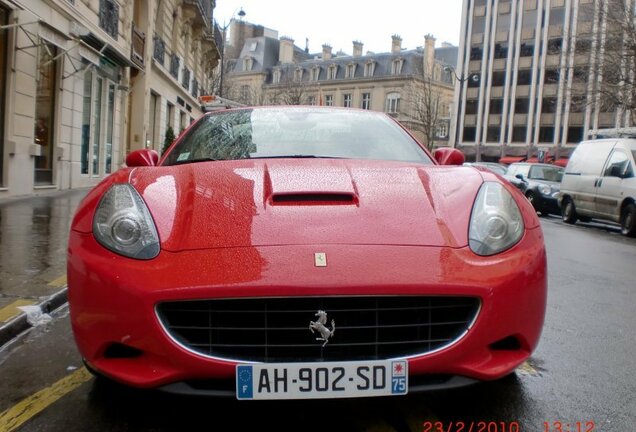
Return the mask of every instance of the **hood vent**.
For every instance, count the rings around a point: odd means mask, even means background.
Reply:
[[[339,205],[356,204],[355,195],[348,193],[311,193],[294,193],[274,194],[272,197],[272,204],[279,205]]]

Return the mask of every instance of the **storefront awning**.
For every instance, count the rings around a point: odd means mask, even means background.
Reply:
[[[561,158],[554,161],[554,165],[561,166],[561,167],[565,167],[567,164],[569,159],[567,158]]]
[[[516,157],[518,156],[504,156],[499,159],[499,163],[504,164],[510,164],[523,161],[527,158],[524,156]]]

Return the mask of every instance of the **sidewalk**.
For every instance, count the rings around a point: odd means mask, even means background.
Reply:
[[[69,229],[75,210],[89,189],[58,191],[34,197],[0,199],[0,347],[31,327],[26,315],[19,307],[39,305],[43,313],[47,313],[66,303],[66,253]]]

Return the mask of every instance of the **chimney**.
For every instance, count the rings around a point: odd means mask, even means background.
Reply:
[[[327,44],[323,44],[322,47],[322,59],[325,60],[330,60],[332,57],[332,48],[331,46]]]
[[[436,40],[434,36],[428,33],[425,37],[424,55],[423,58],[424,65],[423,63],[425,73],[429,76],[432,76],[433,68],[435,60],[435,44]]]
[[[279,59],[280,63],[284,64],[293,63],[293,49],[294,41],[292,38],[285,36],[280,37],[279,54]]]
[[[394,54],[399,54],[401,51],[401,46],[402,38],[398,35],[393,35],[392,38],[392,46],[391,53]]]
[[[358,57],[362,56],[363,48],[363,43],[358,41],[353,41],[353,57]]]

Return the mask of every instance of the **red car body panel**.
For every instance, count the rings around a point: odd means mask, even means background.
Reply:
[[[473,326],[457,343],[435,352],[409,359],[409,374],[451,374],[486,380],[502,377],[527,359],[538,343],[544,318],[547,288],[544,241],[535,210],[514,187],[487,173],[472,169],[390,162],[347,160],[266,159],[195,163],[187,165],[125,169],[108,178],[86,197],[75,217],[70,234],[68,254],[68,278],[72,325],[80,352],[96,371],[132,386],[153,387],[185,380],[234,377],[235,363],[194,354],[173,341],[160,324],[154,309],[158,303],[175,300],[256,297],[394,296],[404,295],[475,296],[481,300],[481,309]],[[101,196],[111,184],[130,182],[143,197],[156,224],[161,244],[161,254],[149,261],[131,259],[113,253],[97,243],[92,233],[92,219]],[[489,257],[476,256],[468,246],[468,228],[473,202],[483,181],[498,181],[512,194],[522,214],[525,227],[523,238],[509,250]],[[107,358],[103,353],[114,342],[138,349],[142,355],[132,358]],[[492,344],[512,336],[521,344],[518,350],[500,350]],[[329,267],[315,267],[314,252],[325,252],[329,258]],[[325,201],[316,203],[315,196],[323,196]],[[340,201],[333,196],[351,197]]]

